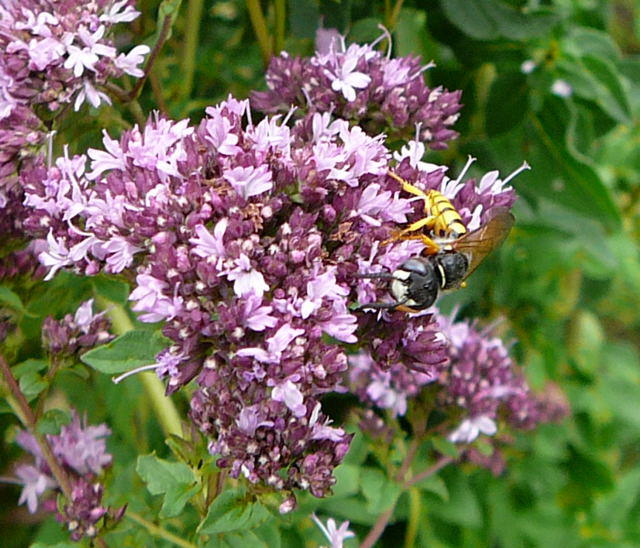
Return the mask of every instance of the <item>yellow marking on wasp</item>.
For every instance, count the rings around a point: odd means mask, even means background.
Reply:
[[[422,199],[424,203],[423,208],[426,216],[403,229],[395,232],[388,240],[384,241],[383,245],[396,240],[418,239],[423,241],[427,254],[436,254],[440,249],[440,245],[424,233],[414,234],[420,230],[429,231],[439,237],[457,238],[468,232],[459,214],[447,197],[437,190],[424,191],[403,179],[389,170],[388,175],[397,180],[405,191]]]

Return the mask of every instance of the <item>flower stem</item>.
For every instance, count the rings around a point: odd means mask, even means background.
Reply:
[[[374,525],[369,532],[362,543],[360,548],[370,548],[376,543],[383,533],[387,525],[393,514],[397,500],[390,508],[380,515]],[[417,483],[436,473],[455,459],[448,456],[443,456],[433,465],[425,470],[402,484],[403,490],[407,490]],[[402,468],[405,463],[403,463]]]
[[[129,100],[132,100],[136,98],[140,92],[160,51],[169,35],[173,21],[173,18],[168,14],[163,20],[159,35],[157,40],[147,59],[144,70],[144,75],[138,79],[135,85],[128,95]]]
[[[388,523],[388,522],[393,514],[395,507],[395,503],[390,508],[380,515],[372,528],[369,532],[360,546],[360,548],[371,548],[375,544],[382,534]]]
[[[395,28],[403,4],[403,0],[396,0],[393,10],[389,18],[388,23],[388,27],[390,31]]]
[[[185,540],[177,536],[147,520],[138,514],[129,510],[125,513],[125,517],[141,525],[152,535],[164,539],[177,545],[183,548],[196,548],[196,545]]]
[[[435,474],[450,463],[454,461],[454,458],[449,456],[443,456],[433,465],[422,472],[416,475],[412,478],[404,483],[404,487],[407,488],[411,487],[430,476]]]
[[[286,22],[286,7],[285,0],[275,0],[274,4],[275,6],[275,46],[274,51],[277,56],[284,48],[284,42]]]
[[[26,398],[20,388],[9,366],[4,357],[0,355],[0,369],[9,390],[20,411],[19,417],[25,426],[37,442],[43,457],[66,498],[71,501],[72,488],[67,475],[55,456],[47,440],[45,435],[38,432],[36,418]]]
[[[267,65],[272,55],[272,39],[269,33],[264,15],[259,0],[246,0],[247,7],[249,12],[250,19],[260,47],[265,66]]]
[[[175,406],[170,398],[164,394],[165,390],[163,384],[154,373],[148,372],[142,372],[139,376],[165,434],[168,436],[172,434],[182,437],[182,430],[180,416]],[[97,301],[100,306],[105,309],[112,322],[113,330],[116,334],[121,335],[134,329],[134,326],[123,307],[108,301],[97,296]]]
[[[204,0],[189,0],[187,10],[187,16],[186,27],[188,30],[185,35],[185,40],[182,55],[182,80],[181,95],[184,100],[188,99],[192,93],[196,62],[196,57],[200,26],[203,8]]]
[[[417,488],[413,488],[408,491],[409,499],[409,509],[408,522],[405,537],[405,547],[410,548],[416,545],[415,543],[417,534],[418,526],[420,520],[421,510],[421,496],[419,491]]]

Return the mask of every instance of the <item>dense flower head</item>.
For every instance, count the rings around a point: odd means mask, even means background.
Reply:
[[[513,428],[530,429],[543,422],[557,421],[567,414],[567,403],[556,388],[539,395],[533,393],[522,373],[510,357],[507,348],[500,339],[492,335],[490,329],[481,330],[473,323],[466,321],[454,321],[454,316],[448,317],[437,314],[437,332],[445,341],[443,361],[430,374],[398,365],[386,370],[369,353],[363,352],[350,356],[349,387],[363,402],[381,409],[390,409],[394,415],[405,415],[409,399],[417,397],[425,385],[433,383],[437,386],[437,403],[442,410],[452,406],[458,410],[455,414],[463,417],[448,438],[453,442],[470,443],[481,434],[496,435],[499,420],[504,420]],[[497,470],[500,457],[482,460],[479,453],[474,452],[474,462],[486,463]]]
[[[53,112],[62,105],[73,102],[76,110],[85,100],[97,107],[103,102],[109,102],[108,96],[98,88],[109,79],[125,74],[141,77],[139,64],[149,49],[145,46],[138,46],[126,54],[119,54],[108,34],[111,27],[118,22],[130,22],[139,15],[130,0],[96,0],[90,3],[73,0],[55,1],[47,0],[9,0],[0,7],[0,107],[0,120],[8,117],[20,106],[44,105]]]
[[[252,105],[259,110],[269,113],[289,110],[293,105],[305,112],[332,113],[336,116],[357,123],[371,135],[384,131],[393,139],[409,140],[418,127],[418,140],[433,149],[446,148],[446,142],[458,136],[451,127],[457,119],[460,108],[460,91],[449,92],[441,87],[430,88],[425,84],[423,73],[433,65],[423,65],[419,57],[411,56],[391,58],[389,50],[386,55],[375,48],[377,41],[371,44],[346,46],[344,37],[334,31],[321,29],[318,34],[317,51],[310,58],[292,57],[286,52],[272,59],[266,74],[267,92],[253,92]]]
[[[23,192],[18,180],[22,171],[30,170],[43,161],[43,153],[52,119],[65,105],[72,104],[77,111],[85,101],[96,107],[111,100],[101,88],[108,80],[126,74],[136,77],[144,75],[139,66],[149,49],[146,45],[136,46],[127,53],[118,53],[110,36],[110,30],[116,23],[133,21],[139,14],[133,7],[133,0],[97,0],[90,2],[74,0],[55,1],[49,0],[7,0],[0,7],[0,232],[5,236],[3,245],[15,249],[23,240],[22,222],[24,217]],[[14,256],[0,250],[0,269],[12,269]]]
[[[127,275],[134,286],[130,298],[141,322],[164,322],[163,332],[173,343],[157,356],[156,372],[167,379],[170,393],[197,376],[199,387],[192,398],[191,417],[210,440],[210,450],[231,474],[287,491],[301,487],[320,497],[328,493],[334,481],[332,471],[346,453],[351,436],[331,423],[321,409],[322,394],[347,391],[343,384],[352,344],[373,358],[381,372],[416,371],[423,375],[417,385],[438,377],[446,360],[446,345],[434,315],[354,310],[352,304],[389,300],[387,286],[357,276],[361,272],[392,271],[423,248],[419,241],[385,242],[397,227],[420,215],[420,207],[388,173],[393,163],[425,189],[436,188],[451,193],[465,220],[481,226],[496,207],[511,206],[516,195],[505,182],[475,186],[473,182],[449,181],[443,168],[423,167],[413,146],[411,154],[393,158],[383,139],[326,114],[312,113],[294,122],[276,115],[253,124],[247,102],[230,99],[207,110],[207,115],[197,126],[153,116],[143,129],[135,127],[117,140],[104,133],[104,149],[73,157],[65,154],[48,170],[42,164],[21,177],[31,213],[24,224],[46,247],[39,257],[51,276],[64,267],[89,276],[101,272]]]
[[[59,434],[46,436],[52,451],[55,457],[72,479],[92,478],[98,476],[105,468],[111,464],[112,456],[107,452],[105,438],[111,433],[107,425],[89,426],[74,410],[71,422],[67,425],[62,426]],[[17,467],[16,472],[19,479],[24,486],[19,503],[26,503],[31,513],[36,511],[38,504],[38,500],[45,491],[59,487],[42,455],[40,447],[33,436],[26,431],[20,431],[15,439],[19,445],[33,456],[35,460],[33,464],[23,464]]]
[[[452,317],[439,316],[439,323],[449,342],[449,353],[450,365],[438,381],[446,388],[440,393],[442,405],[451,405],[463,409],[464,418],[449,437],[451,441],[467,443],[473,441],[480,433],[491,435],[496,433],[498,420],[502,419],[514,428],[530,429],[541,423],[559,419],[567,413],[566,405],[561,397],[556,399],[536,395],[530,388],[522,372],[514,363],[501,339],[493,336],[490,329],[480,330],[474,323],[465,321],[454,321]]]
[[[61,320],[57,321],[51,316],[45,318],[42,328],[43,347],[51,355],[59,357],[69,357],[79,352],[85,351],[95,346],[109,342],[114,337],[109,333],[110,323],[103,313],[93,314],[93,298],[79,305],[74,315],[68,314]]]

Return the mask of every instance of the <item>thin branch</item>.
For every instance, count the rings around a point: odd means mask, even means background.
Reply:
[[[195,70],[201,18],[204,4],[203,0],[189,0],[187,10],[187,16],[186,27],[188,30],[185,35],[185,40],[183,48],[182,63],[182,78],[181,95],[184,100],[188,100],[192,93]]]
[[[161,29],[156,42],[147,59],[147,62],[144,69],[144,75],[138,80],[133,88],[129,93],[129,100],[136,98],[145,83],[153,65],[170,32],[172,24],[172,16],[166,16],[163,21]]]
[[[439,459],[435,464],[430,467],[419,473],[409,480],[405,482],[404,487],[406,489],[411,487],[417,483],[436,473],[449,464],[455,460],[453,457],[448,456],[444,456]]]
[[[260,47],[265,66],[268,64],[273,52],[272,43],[272,39],[269,33],[266,22],[259,0],[246,0],[247,7],[253,28]]]
[[[388,22],[389,30],[393,30],[395,27],[403,4],[403,0],[397,0],[395,4],[392,12]]]
[[[274,51],[277,56],[284,48],[286,21],[286,5],[285,0],[275,0],[274,4],[275,8],[275,46]]]
[[[380,515],[372,528],[369,532],[360,546],[360,548],[371,548],[378,540],[384,531],[395,509],[395,503],[389,509]]]
[[[371,548],[379,539],[382,535],[386,527],[394,512],[396,503],[394,503],[390,508],[380,515],[374,525],[369,532],[362,543],[360,548]],[[403,490],[407,490],[417,483],[436,473],[454,460],[452,457],[446,456],[440,458],[435,464],[415,476],[409,480],[405,481],[402,486]],[[405,456],[405,461],[408,459]]]
[[[145,519],[136,513],[128,510],[125,514],[125,517],[137,523],[145,528],[151,535],[162,538],[183,548],[197,548],[196,545],[181,538]]]
[[[43,457],[66,498],[71,501],[72,488],[67,475],[55,456],[46,438],[46,436],[38,432],[36,418],[26,398],[20,388],[9,366],[4,357],[0,355],[0,369],[11,394],[20,408],[23,424],[34,437],[39,447]]]

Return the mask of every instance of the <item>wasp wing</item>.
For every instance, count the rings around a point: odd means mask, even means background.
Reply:
[[[487,223],[475,231],[467,233],[455,241],[452,246],[455,250],[464,254],[469,258],[469,267],[465,277],[466,278],[473,272],[490,252],[501,245],[509,233],[515,221],[514,217],[507,208],[497,208],[495,214]]]

